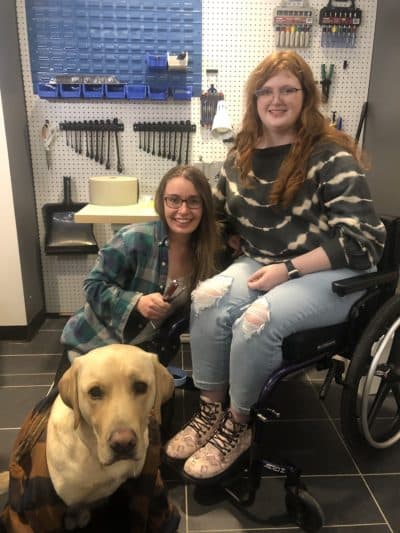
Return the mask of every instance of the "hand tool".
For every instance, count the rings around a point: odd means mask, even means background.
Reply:
[[[152,139],[152,152],[151,152],[154,157],[155,153],[155,146],[156,128],[156,123],[152,123],[151,126],[152,134],[153,132]]]
[[[86,157],[90,158],[89,148],[89,144],[88,129],[88,125],[87,120],[83,120],[85,132],[86,150]]]
[[[320,83],[321,83],[322,89],[322,102],[327,104],[329,97],[330,85],[331,85],[334,68],[334,64],[330,64],[328,75],[326,71],[326,66],[325,64],[321,64],[321,77],[322,79]]]
[[[105,166],[106,169],[110,169],[111,165],[110,164],[110,146],[111,128],[111,124],[109,119],[106,120],[107,128],[107,135],[108,133],[107,142],[107,158]]]
[[[120,158],[119,144],[118,139],[118,131],[117,127],[118,123],[118,119],[116,117],[113,121],[114,125],[116,126],[115,129],[115,140],[116,144],[117,164],[117,169],[118,173],[122,173],[123,170]]]
[[[104,120],[100,120],[101,135],[100,142],[100,152],[99,163],[102,164],[104,163],[104,154],[103,150],[104,146]]]
[[[99,160],[99,121],[97,120],[94,121],[95,135],[95,156],[94,158],[97,163]]]
[[[75,153],[77,153],[79,152],[78,137],[78,133],[77,122],[75,121],[73,122],[74,128],[75,146]]]
[[[172,161],[175,161],[176,159],[176,151],[177,133],[177,122],[174,122],[174,126],[173,129],[174,133],[174,137],[173,152],[171,157]]]
[[[79,131],[78,139],[78,143],[79,147],[78,150],[79,154],[82,154],[82,125],[83,124],[79,123],[79,127],[78,131]]]
[[[186,150],[185,160],[185,164],[188,164],[189,144],[189,139],[191,128],[191,124],[189,120],[186,121],[187,131]]]
[[[162,134],[161,122],[159,122],[157,123],[158,127],[158,156],[161,157],[161,132]]]
[[[179,146],[179,150],[177,160],[178,165],[180,165],[182,162],[182,150],[183,134],[183,130],[184,122],[182,121],[180,121],[179,131],[180,133]]]
[[[89,128],[90,136],[90,159],[94,159],[94,147],[93,128],[93,121],[89,121],[89,125],[90,129]]]
[[[166,140],[167,126],[166,122],[164,122],[162,123],[163,135],[163,146],[162,157],[165,158],[166,156]]]
[[[169,123],[168,126],[168,147],[167,158],[169,161],[172,157],[171,150],[172,132],[171,123]]]
[[[147,139],[147,147],[146,152],[149,153],[150,153],[151,147],[151,143],[150,139],[151,137],[150,124],[148,124]]]

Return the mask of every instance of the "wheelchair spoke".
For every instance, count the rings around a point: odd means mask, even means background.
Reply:
[[[397,406],[399,412],[400,408],[400,391],[399,384],[397,383],[393,384],[392,383],[391,391],[392,389],[393,396]]]

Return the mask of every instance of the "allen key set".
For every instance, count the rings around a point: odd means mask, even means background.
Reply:
[[[179,164],[184,163],[188,165],[190,140],[190,134],[196,132],[196,125],[187,120],[178,122],[145,122],[133,124],[133,130],[139,133],[139,148],[149,154],[175,161]]]
[[[114,132],[115,141],[117,170],[119,174],[123,171],[119,145],[118,133],[124,131],[124,124],[119,122],[116,117],[112,120],[89,120],[68,122],[66,121],[59,124],[59,130],[65,131],[66,145],[71,147],[76,153],[83,154],[85,148],[85,156],[94,160],[103,166],[104,163],[107,170],[111,168],[110,156],[111,138]]]

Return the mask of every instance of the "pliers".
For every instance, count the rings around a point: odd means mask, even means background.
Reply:
[[[334,68],[334,64],[330,64],[328,75],[326,71],[326,66],[325,64],[321,64],[321,83],[320,81],[322,88],[322,102],[326,103],[328,101],[329,97],[330,86],[331,84]]]

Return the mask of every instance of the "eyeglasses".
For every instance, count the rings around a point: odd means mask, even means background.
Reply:
[[[172,209],[177,209],[181,208],[182,204],[185,203],[189,209],[197,209],[201,208],[203,204],[202,200],[200,196],[189,196],[188,198],[184,199],[177,195],[167,195],[169,196],[164,196],[164,200],[167,206]]]
[[[302,88],[288,87],[282,87],[278,89],[279,96],[284,98],[286,97],[290,97],[294,95],[299,91],[300,91],[304,90]],[[264,88],[257,89],[254,94],[257,98],[260,97],[272,98],[274,96],[275,92],[272,88],[268,87],[262,87]]]

